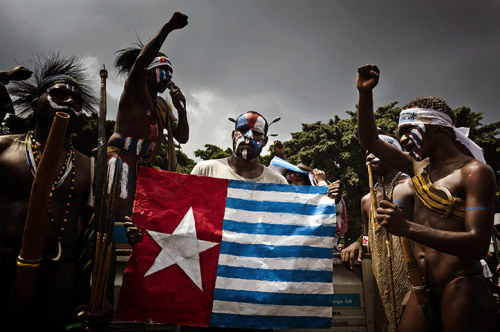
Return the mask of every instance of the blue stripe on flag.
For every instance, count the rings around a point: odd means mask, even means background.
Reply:
[[[261,191],[268,191],[287,192],[296,193],[317,194],[321,194],[326,195],[328,187],[316,186],[303,186],[283,184],[260,183],[250,182],[235,180],[229,180],[228,188],[243,189]]]
[[[334,237],[336,230],[336,225],[321,225],[313,226],[291,225],[272,224],[264,223],[256,223],[242,222],[224,219],[223,224],[223,230],[227,231],[250,234],[284,235],[290,236],[292,235],[321,236]]]
[[[276,258],[310,258],[329,259],[333,259],[333,252],[332,248],[325,248],[305,246],[279,246],[260,244],[242,244],[233,242],[221,241],[220,254],[224,254],[247,257]]]
[[[297,305],[302,306],[306,305],[313,306],[332,306],[334,296],[331,294],[289,294],[283,293],[261,292],[224,289],[215,289],[214,294],[214,300],[215,300],[261,304],[282,305]]]
[[[260,212],[281,213],[287,213],[305,215],[335,214],[335,205],[316,205],[300,203],[281,202],[261,201],[251,201],[242,199],[227,197],[226,200],[226,208],[240,209],[240,210]]]
[[[238,328],[278,329],[281,328],[330,328],[331,324],[331,317],[305,317],[283,316],[252,316],[229,314],[224,314],[212,313],[210,325],[220,327],[233,327],[238,326]]]
[[[234,278],[250,280],[260,280],[286,282],[315,282],[332,283],[332,271],[306,270],[281,270],[277,269],[271,270],[240,267],[236,267],[225,265],[218,265],[217,277]]]

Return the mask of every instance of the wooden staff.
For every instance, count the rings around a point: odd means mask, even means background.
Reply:
[[[113,246],[113,234],[116,211],[115,198],[118,192],[119,180],[122,169],[120,160],[116,159],[114,171],[114,176],[112,180],[112,186],[110,192],[104,195],[105,203],[103,206],[106,212],[105,220],[99,225],[96,238],[96,249],[92,279],[92,286],[90,300],[89,304],[91,312],[98,312],[104,307],[108,283],[110,282],[109,277]]]
[[[385,228],[385,234],[386,238],[385,240],[388,260],[390,277],[390,286],[392,305],[395,330],[397,331],[398,327],[397,320],[397,312],[395,296],[394,277],[392,259],[392,250],[391,235]],[[377,223],[378,226],[377,231],[381,226],[376,219],[376,210],[378,205],[377,203],[374,185],[373,182],[373,176],[370,162],[366,163],[368,171],[370,188],[371,206],[372,213],[373,217],[372,220],[373,224]],[[386,200],[385,185],[382,180],[383,199]]]
[[[377,203],[375,191],[374,187],[374,183],[372,173],[371,165],[368,161],[366,164],[367,166],[369,178],[369,184],[371,203],[370,209],[373,215],[372,226],[374,229],[374,231],[378,231],[380,229],[381,225],[380,225],[375,217],[376,215],[376,210],[378,205]]]
[[[114,212],[113,198],[116,194],[117,188],[117,180],[113,179],[113,187],[111,192],[108,196],[106,189],[107,167],[107,157],[106,118],[107,110],[106,87],[106,81],[108,74],[104,65],[100,72],[101,83],[99,120],[98,133],[98,141],[96,167],[96,184],[95,182],[96,202],[94,215],[96,234],[96,244],[92,280],[92,286],[89,305],[91,312],[98,312],[103,309],[107,287],[109,281],[108,276],[112,256],[113,244]],[[122,171],[115,168],[115,178]]]
[[[101,84],[99,117],[98,126],[98,140],[95,170],[95,217],[97,230],[99,230],[99,226],[105,217],[105,212],[102,208],[103,204],[103,198],[105,190],[105,183],[107,175],[107,152],[106,123],[107,106],[106,93],[106,81],[108,74],[103,64],[103,67],[100,71]]]
[[[425,305],[429,303],[429,297],[426,291],[424,279],[418,269],[418,265],[413,253],[409,239],[405,237],[400,237],[403,251],[404,259],[406,263],[409,277],[411,282],[412,288],[416,296],[419,305]]]
[[[18,259],[16,263],[17,267],[16,276],[12,286],[10,301],[10,306],[11,314],[15,317],[23,318],[23,314],[28,310],[31,304],[37,285],[39,270],[42,260],[43,250],[47,225],[49,221],[48,216],[47,209],[49,202],[49,196],[53,182],[56,177],[59,170],[58,163],[62,151],[64,146],[66,132],[70,116],[62,112],[57,112],[54,118],[35,176],[32,186],[28,206],[26,221],[23,234],[21,250]]]

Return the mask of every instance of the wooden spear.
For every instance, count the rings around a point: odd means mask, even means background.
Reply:
[[[107,105],[106,92],[106,81],[108,74],[103,64],[100,74],[101,81],[98,138],[98,142],[96,166],[96,202],[94,214],[96,234],[96,243],[93,272],[92,277],[92,285],[89,306],[91,312],[98,312],[103,308],[106,297],[105,295],[109,281],[109,270],[112,256],[113,244],[114,210],[114,199],[117,189],[116,185],[117,179],[113,179],[113,187],[109,195],[106,190],[107,168],[107,141],[105,128],[106,122]],[[115,177],[118,176],[122,169],[115,168]]]
[[[39,270],[41,264],[46,231],[48,220],[48,215],[47,211],[52,184],[58,173],[58,162],[64,146],[66,132],[70,116],[62,112],[57,112],[54,118],[35,176],[32,186],[28,206],[27,216],[23,234],[21,250],[17,262],[17,267],[16,276],[12,286],[10,301],[10,308],[12,316],[22,318],[31,305],[37,285]]]

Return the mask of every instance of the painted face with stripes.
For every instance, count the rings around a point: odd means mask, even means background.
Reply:
[[[159,54],[147,68],[150,73],[150,80],[154,80],[158,90],[161,93],[165,91],[167,87],[167,82],[170,81],[173,75],[173,71],[171,63],[169,59],[165,55]]]
[[[256,113],[247,112],[239,117],[236,122],[236,127],[233,133],[233,150],[236,155],[237,156],[244,159],[252,159],[258,156],[267,142],[266,129],[266,121],[263,117]]]
[[[404,126],[400,127],[401,143],[404,147],[410,154],[415,160],[420,161],[424,159],[423,154],[422,145],[423,137],[425,133],[425,125],[419,125],[415,126]]]

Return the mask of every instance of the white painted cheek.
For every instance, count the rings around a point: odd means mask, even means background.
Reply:
[[[54,102],[51,96],[49,95],[47,98],[48,101],[50,106],[54,109],[61,110],[66,110],[69,108],[66,106],[62,106]]]
[[[253,138],[253,133],[250,129],[245,135],[244,138],[245,136],[245,143],[249,144]]]
[[[61,111],[71,110],[76,116],[80,116],[82,113],[82,111],[75,111],[75,110],[63,105],[60,105],[53,101],[52,97],[49,95],[47,98],[49,104],[53,109]]]
[[[241,137],[237,139],[235,147],[235,151],[236,151],[241,143],[245,141],[245,138],[243,137]]]

